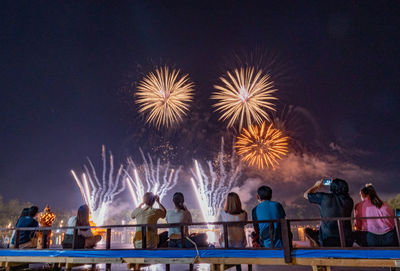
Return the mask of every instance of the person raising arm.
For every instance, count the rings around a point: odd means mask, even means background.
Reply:
[[[166,214],[166,209],[161,203],[159,197],[150,192],[146,192],[143,197],[143,202],[133,211],[131,215],[132,219],[136,219],[136,224],[157,224],[157,221],[161,218],[165,218]],[[147,243],[146,241],[147,248],[157,248],[159,242],[159,238],[157,232],[157,228],[149,226],[147,228]],[[137,227],[134,239],[134,244],[135,248],[142,248],[142,231],[141,227]],[[154,202],[158,202],[159,208],[153,208]]]
[[[308,194],[313,193],[314,193],[319,189],[320,189],[323,184],[323,180],[320,180],[316,182],[312,187],[305,191],[304,195],[303,195],[306,200],[309,200],[308,195]]]

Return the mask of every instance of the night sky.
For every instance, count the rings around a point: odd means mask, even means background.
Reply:
[[[234,52],[250,53],[259,48],[278,55],[286,72],[282,89],[278,90],[279,106],[294,105],[309,113],[306,123],[312,123],[300,137],[307,146],[302,153],[293,154],[282,166],[280,170],[271,173],[271,179],[255,180],[254,189],[261,183],[269,183],[278,195],[294,199],[293,190],[300,194],[314,182],[329,172],[338,177],[345,177],[351,184],[352,194],[356,195],[361,185],[372,181],[384,198],[400,192],[398,187],[400,150],[399,146],[400,126],[400,76],[399,1],[299,1],[294,2],[244,1],[219,2],[189,1],[182,3],[171,1],[2,1],[0,5],[0,167],[1,195],[7,199],[16,198],[41,205],[48,203],[55,207],[74,208],[81,204],[80,194],[70,174],[70,169],[80,170],[88,155],[100,168],[100,153],[102,143],[114,152],[117,163],[122,163],[128,154],[137,156],[138,148],[161,155],[167,144],[172,149],[165,159],[190,169],[192,157],[208,160],[218,148],[220,135],[226,133],[225,124],[217,121],[218,115],[214,113],[208,97]],[[181,127],[158,131],[144,123],[133,101],[132,84],[157,64],[168,64],[189,73],[196,86],[196,98],[189,115]],[[263,176],[253,172],[248,176],[256,179]],[[320,159],[326,168],[319,172]],[[286,182],[277,184],[279,178],[284,178]],[[290,165],[296,160],[296,170]]]

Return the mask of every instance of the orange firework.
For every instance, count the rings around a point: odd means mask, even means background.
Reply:
[[[265,73],[261,70],[257,70],[252,67],[245,67],[247,68],[234,69],[233,72],[228,71],[226,77],[219,77],[223,84],[219,85],[213,85],[216,90],[210,98],[217,101],[213,106],[221,113],[220,120],[228,120],[228,127],[232,127],[235,123],[239,123],[239,131],[245,124],[250,125],[255,122],[259,124],[266,120],[270,120],[267,110],[275,111],[273,101],[278,99],[272,95],[277,91],[269,75]]]
[[[252,125],[247,129],[244,128],[241,134],[237,138],[235,145],[238,154],[241,158],[241,160],[247,163],[251,166],[256,165],[259,169],[263,169],[265,166],[275,168],[275,166],[279,164],[277,161],[287,154],[288,150],[288,137],[283,135],[280,130],[274,128],[271,123],[268,127],[264,121],[261,126]]]
[[[138,97],[136,101],[140,108],[138,112],[146,114],[146,122],[151,123],[158,128],[162,126],[169,127],[182,121],[183,118],[189,109],[189,103],[192,102],[194,94],[194,84],[189,79],[188,74],[181,76],[179,70],[170,70],[167,66],[159,68],[144,77],[142,81],[138,84],[136,96]]]

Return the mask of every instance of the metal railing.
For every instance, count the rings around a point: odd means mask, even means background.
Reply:
[[[149,227],[156,230],[166,228],[180,228],[182,247],[177,249],[193,249],[184,247],[186,237],[185,230],[186,227],[215,227],[217,226],[222,227],[222,233],[224,244],[223,249],[236,249],[229,246],[229,228],[233,226],[240,226],[244,227],[249,224],[254,225],[268,223],[271,243],[271,248],[260,248],[248,247],[239,249],[258,250],[279,249],[274,247],[275,234],[273,224],[277,222],[280,227],[282,247],[284,254],[284,258],[286,263],[292,262],[292,242],[291,223],[315,222],[328,221],[337,221],[340,243],[340,247],[321,247],[317,249],[360,249],[353,247],[346,247],[346,239],[344,225],[344,221],[360,220],[383,219],[393,219],[395,223],[395,229],[398,241],[400,239],[399,216],[388,216],[386,217],[371,217],[353,218],[349,217],[333,218],[288,219],[270,220],[224,222],[183,223],[153,224],[132,224],[116,225],[94,226],[58,227],[39,227],[1,228],[0,232],[15,230],[14,249],[19,249],[19,239],[21,231],[39,231],[68,230],[73,229],[73,238],[72,249],[76,249],[76,241],[79,229],[105,229],[105,250],[111,250],[112,229],[116,229],[137,227],[141,229],[142,248],[130,248],[133,249],[147,249],[147,232]],[[42,234],[42,243],[46,244],[46,235]],[[361,247],[361,249],[378,249],[375,247]],[[400,242],[399,243],[397,248],[399,250]],[[387,248],[378,248],[381,249],[389,249]],[[164,248],[156,248],[159,249],[166,249]],[[394,249],[392,246],[390,249]]]

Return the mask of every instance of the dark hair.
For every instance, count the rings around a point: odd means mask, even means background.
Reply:
[[[349,191],[349,189],[348,185],[346,181],[341,179],[334,179],[331,183],[330,187],[330,191],[335,194],[340,195],[348,195]]]
[[[181,192],[177,192],[173,195],[173,199],[172,200],[177,209],[179,209],[185,211],[186,211],[186,207],[184,205],[184,196]]]
[[[266,186],[262,186],[258,188],[257,193],[260,199],[263,200],[271,200],[272,196],[272,189],[270,187]]]
[[[143,197],[143,201],[146,205],[151,206],[153,206],[155,202],[155,197],[153,193],[151,192],[146,192]]]
[[[22,212],[21,213],[20,218],[27,216],[29,216],[29,214],[30,208],[23,208]]]
[[[367,184],[366,186],[361,189],[361,191],[364,195],[368,195],[370,200],[372,204],[378,208],[381,208],[383,204],[383,202],[378,196],[375,189],[371,184]]]
[[[27,214],[31,217],[35,217],[38,212],[38,207],[36,206],[31,206],[29,209],[28,213],[30,214]]]
[[[76,226],[89,226],[89,215],[90,211],[88,205],[85,204],[85,205],[80,206],[77,213]]]
[[[230,192],[227,196],[227,198],[225,204],[224,211],[229,214],[234,215],[240,214],[244,212],[242,208],[242,206],[240,198],[238,194],[234,192]]]
[[[26,216],[30,216],[29,215],[30,208],[23,208],[23,209],[20,216],[17,221],[15,225],[15,227],[16,227],[20,219]]]

